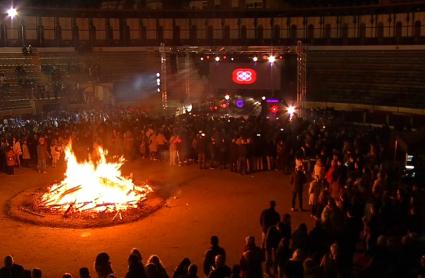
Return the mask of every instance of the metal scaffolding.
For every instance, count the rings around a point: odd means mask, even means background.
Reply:
[[[190,51],[187,51],[185,57],[185,72],[186,70],[185,79],[185,89],[186,97],[187,101],[190,101],[191,97],[190,82],[191,76],[190,57]]]
[[[303,42],[299,41],[298,40],[296,49],[297,59],[297,102],[296,104],[302,114],[307,91],[307,54],[306,47],[301,43]]]
[[[161,58],[161,73],[160,71],[161,77],[161,84],[160,88],[161,94],[161,102],[163,111],[166,112],[168,108],[167,84],[167,62],[166,55],[167,55],[164,43],[161,43],[159,50]]]

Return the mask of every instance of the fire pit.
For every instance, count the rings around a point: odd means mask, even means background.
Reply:
[[[96,158],[82,162],[78,161],[72,150],[72,146],[70,143],[65,150],[66,170],[63,180],[50,186],[34,190],[25,191],[18,194],[8,202],[8,209],[9,215],[20,220],[43,225],[65,227],[94,227],[107,226],[134,221],[160,208],[166,200],[154,187],[159,188],[152,182],[146,182],[142,185],[136,185],[131,177],[123,177],[120,170],[125,161],[122,156],[117,162],[107,161],[105,152],[102,147],[97,147]]]

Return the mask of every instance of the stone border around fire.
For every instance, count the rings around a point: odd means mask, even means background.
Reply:
[[[98,213],[91,212],[87,213],[80,213],[76,212],[70,215],[66,216],[62,213],[50,213],[40,210],[34,209],[34,205],[40,197],[47,189],[45,186],[44,188],[30,189],[19,192],[6,202],[6,213],[10,218],[27,223],[41,226],[67,228],[94,228],[107,227],[134,222],[146,217],[160,209],[166,204],[167,194],[158,190],[148,195],[147,199],[142,202],[139,208],[132,208],[118,214],[116,212]]]

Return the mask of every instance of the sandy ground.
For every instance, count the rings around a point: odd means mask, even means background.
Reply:
[[[113,269],[119,277],[124,277],[127,267],[127,259],[130,249],[135,247],[141,250],[145,260],[152,254],[159,255],[170,274],[183,257],[188,257],[194,262],[200,265],[205,251],[209,245],[209,239],[212,234],[217,234],[228,254],[228,265],[238,263],[246,235],[255,235],[259,242],[261,235],[259,216],[262,209],[268,206],[269,200],[276,199],[279,213],[288,213],[290,205],[289,177],[277,172],[258,173],[252,176],[242,176],[226,170],[199,170],[194,166],[176,167],[172,168],[163,163],[141,160],[125,164],[123,171],[126,174],[132,172],[136,181],[150,178],[161,182],[173,193],[173,197],[168,200],[167,205],[155,213],[139,221],[107,228],[81,229],[51,228],[38,226],[11,220],[2,209],[0,216],[0,235],[2,239],[0,246],[0,256],[12,254],[17,262],[28,269],[38,267],[42,269],[44,277],[61,277],[64,272],[69,272],[78,278],[78,269],[85,265],[93,271],[93,262],[97,253],[104,251],[110,253]],[[17,169],[14,176],[0,175],[0,203],[4,208],[7,200],[24,189],[41,186],[60,179],[64,169],[49,169],[47,174],[39,174],[29,169]],[[293,229],[304,221],[311,226],[311,220],[307,212],[293,213]]]

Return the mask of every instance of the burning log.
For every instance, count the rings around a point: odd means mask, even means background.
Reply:
[[[35,211],[29,209],[24,207],[20,207],[21,210],[25,212],[30,213],[30,214],[42,217],[45,217],[43,214],[35,212]]]

